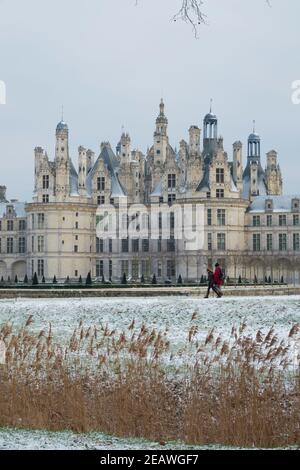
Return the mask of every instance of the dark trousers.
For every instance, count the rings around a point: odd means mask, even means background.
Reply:
[[[218,297],[222,296],[222,294],[221,290],[217,285],[213,284],[209,284],[207,293],[206,297],[209,297],[210,293],[211,289],[212,290],[216,293]]]

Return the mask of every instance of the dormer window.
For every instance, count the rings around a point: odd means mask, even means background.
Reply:
[[[296,212],[298,212],[300,208],[300,200],[298,199],[293,199],[292,202],[292,210]]]
[[[216,171],[216,182],[220,184],[223,184],[224,182],[224,169],[222,168],[217,168]]]
[[[271,199],[267,199],[269,200],[266,200],[265,206],[265,210],[268,211],[273,211],[273,200]]]

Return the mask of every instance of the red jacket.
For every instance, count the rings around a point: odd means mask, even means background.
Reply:
[[[218,286],[222,286],[223,284],[222,275],[222,271],[220,267],[218,267],[215,269],[214,276],[214,283]]]

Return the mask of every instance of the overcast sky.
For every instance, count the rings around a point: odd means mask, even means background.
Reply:
[[[160,97],[164,97],[169,124],[170,143],[175,147],[183,137],[187,140],[187,130],[192,123],[202,127],[203,117],[209,109],[210,97],[214,100],[213,110],[219,118],[219,133],[224,137],[225,147],[231,158],[233,141],[240,139],[245,144],[255,118],[262,139],[263,165],[266,151],[274,148],[278,151],[284,178],[284,193],[300,193],[299,177],[300,141],[300,105],[293,105],[291,99],[291,85],[294,80],[300,80],[300,33],[299,28],[300,0],[272,0],[272,9],[262,0],[205,0],[204,10],[207,15],[209,24],[200,28],[198,41],[194,38],[192,29],[184,23],[169,21],[182,0],[140,0],[137,8],[134,0],[0,0],[0,80],[5,81],[7,88],[7,105],[0,105],[0,148],[1,170],[0,183],[8,186],[8,197],[31,200],[33,184],[33,148],[42,145],[53,159],[55,143],[55,128],[61,116],[61,104],[65,109],[65,118],[70,130],[71,157],[77,162],[77,147],[82,144],[98,153],[101,141],[109,140],[114,148],[120,137],[122,126],[130,133],[134,148],[139,148],[144,152],[152,144],[154,127]]]

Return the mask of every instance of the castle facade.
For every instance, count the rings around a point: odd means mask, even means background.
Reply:
[[[86,277],[89,272],[95,277],[119,282],[124,273],[131,280],[150,279],[155,274],[158,281],[176,280],[181,275],[184,281],[198,281],[209,266],[219,261],[230,278],[269,279],[300,283],[300,195],[283,196],[283,181],[276,151],[272,150],[267,153],[264,168],[261,156],[261,139],[255,131],[249,135],[245,159],[243,144],[239,140],[232,145],[232,159],[224,149],[223,139],[218,135],[218,118],[211,112],[204,117],[202,132],[196,125],[190,127],[188,140],[181,140],[178,151],[171,146],[168,135],[168,122],[163,101],[161,101],[152,143],[145,156],[141,151],[132,149],[130,136],[124,132],[115,150],[108,141],[101,143],[99,155],[81,145],[78,149],[78,164],[75,168],[69,153],[69,128],[63,120],[56,127],[55,157],[52,161],[42,147],[35,147],[34,196],[32,202],[24,203],[6,199],[6,187],[0,186],[0,275],[3,279],[36,275],[51,280],[55,276],[59,279]],[[191,214],[190,233],[201,231],[201,244],[189,247],[186,239],[177,236],[176,221],[183,208],[189,208]],[[202,221],[200,227],[195,223],[198,211]],[[114,231],[110,226],[112,214],[115,218]],[[162,220],[166,214],[166,223]]]

